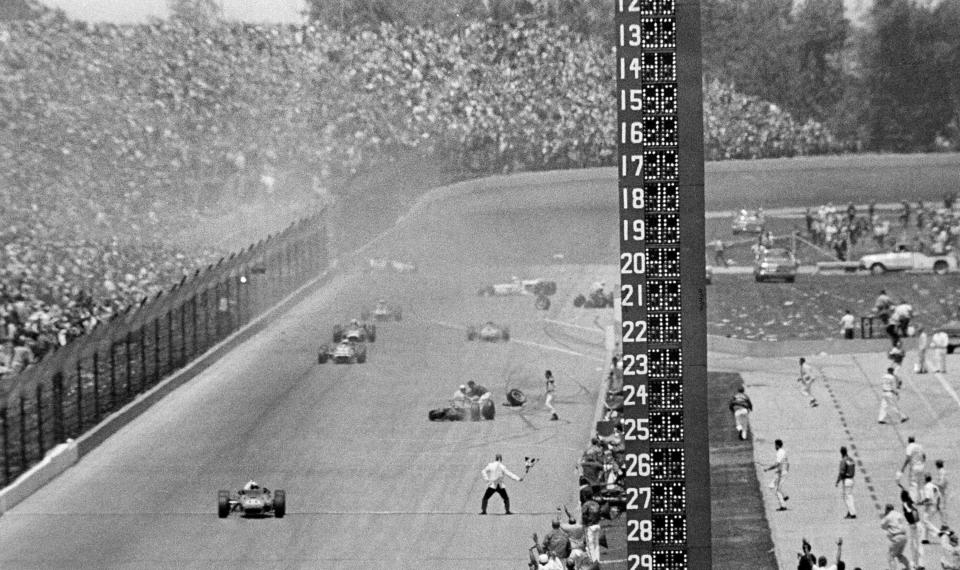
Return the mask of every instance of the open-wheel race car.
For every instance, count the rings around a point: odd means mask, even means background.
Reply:
[[[536,279],[522,280],[517,277],[513,277],[510,283],[495,284],[485,286],[478,290],[478,295],[483,296],[501,296],[524,295],[551,296],[555,294],[557,289],[556,282],[542,279]]]
[[[758,210],[750,212],[744,209],[735,215],[731,225],[731,231],[734,235],[742,233],[759,234],[764,230],[765,224],[765,217],[762,210]]]
[[[366,347],[363,342],[345,339],[334,345],[322,345],[319,350],[318,355],[318,364],[324,364],[330,359],[337,364],[351,364],[355,363],[360,364],[365,363],[367,354]]]
[[[356,342],[375,342],[376,338],[376,328],[374,324],[365,322],[361,323],[355,319],[345,326],[337,324],[333,329],[333,342],[338,343],[344,339]]]
[[[578,308],[610,308],[614,307],[614,301],[613,292],[593,291],[588,296],[583,294],[578,294],[573,301],[574,306]]]
[[[415,264],[403,262],[395,260],[389,260],[385,258],[370,258],[366,266],[367,270],[383,271],[390,270],[399,273],[414,273],[418,270]]]
[[[272,492],[266,488],[250,482],[234,494],[226,490],[219,490],[218,495],[218,518],[225,518],[235,511],[246,517],[262,517],[271,515],[277,518],[283,518],[285,514],[285,490],[276,490]]]
[[[475,340],[493,342],[510,340],[510,333],[508,327],[495,324],[491,321],[488,321],[479,327],[469,326],[467,330],[467,340],[471,341]]]
[[[385,300],[381,299],[376,302],[375,306],[372,310],[364,309],[361,313],[361,319],[367,322],[371,317],[376,321],[400,321],[402,317],[401,307],[389,305]]]

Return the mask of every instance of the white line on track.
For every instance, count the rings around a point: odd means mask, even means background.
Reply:
[[[944,374],[937,372],[932,373],[938,380],[944,389],[953,399],[960,407],[960,396],[949,383],[943,375]],[[924,363],[928,370],[934,368],[929,366],[929,359]]]
[[[567,322],[546,318],[542,321],[554,324],[566,326],[579,329],[588,331],[600,334],[604,333],[603,329],[597,326],[591,327],[584,326]]]
[[[554,351],[581,357],[599,362],[607,362],[602,358],[585,354],[559,347],[541,344],[531,341],[519,340],[511,337],[510,342],[523,345],[536,347],[541,349]],[[467,330],[464,326],[442,321],[432,321],[434,324],[458,330]]]
[[[551,346],[529,341],[511,339],[511,342],[515,342],[519,344],[531,346],[577,356],[600,362],[607,362],[602,358],[584,354],[574,351],[558,347]]]

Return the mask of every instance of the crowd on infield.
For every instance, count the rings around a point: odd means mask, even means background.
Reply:
[[[952,518],[949,498],[952,493],[945,459],[928,457],[920,440],[911,434],[907,439],[902,463],[896,466],[896,482],[900,489],[899,502],[886,504],[879,524],[887,539],[887,559],[890,570],[921,570],[932,567],[934,556],[926,545],[939,544],[939,567],[944,570],[960,570],[960,535],[949,525]],[[905,355],[903,338],[917,336],[917,360],[912,369],[913,374],[945,373],[949,336],[943,329],[931,332],[911,322],[913,313],[910,303],[903,299],[895,300],[881,289],[873,307],[873,314],[881,323],[891,342],[885,372],[880,379],[880,403],[877,418],[877,424],[906,424],[910,419],[900,405],[900,392],[904,389],[903,366]],[[778,511],[789,511],[789,498],[784,484],[790,471],[790,458],[784,441],[777,439],[774,443],[775,461],[763,468],[773,474],[768,486],[776,498]],[[858,518],[853,491],[857,477],[857,464],[850,456],[846,446],[842,446],[835,486],[840,489],[847,511],[844,519]],[[749,418],[754,404],[741,386],[730,399],[728,407],[733,414],[738,437],[743,440],[753,439]],[[832,566],[827,556],[813,554],[813,547],[804,537],[798,557],[798,570],[821,568],[844,570],[846,564],[841,557],[843,540],[838,538],[836,556]],[[818,407],[816,382],[824,379],[824,374],[803,358],[799,358],[798,388],[811,407]]]

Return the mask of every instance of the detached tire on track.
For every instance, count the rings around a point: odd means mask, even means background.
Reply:
[[[527,399],[525,395],[521,390],[517,389],[512,389],[507,392],[507,399],[508,403],[513,406],[520,406],[526,403]]]

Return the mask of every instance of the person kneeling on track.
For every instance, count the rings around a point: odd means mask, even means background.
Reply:
[[[466,395],[470,398],[481,403],[491,397],[491,393],[483,386],[471,380],[467,382],[467,391]]]

